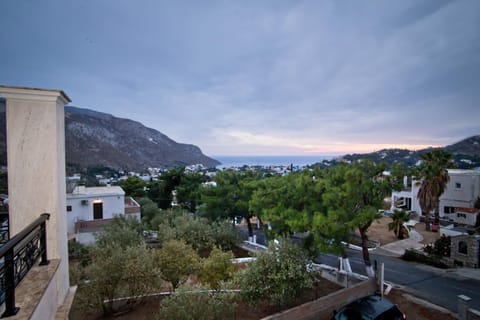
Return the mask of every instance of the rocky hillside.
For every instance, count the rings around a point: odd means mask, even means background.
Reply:
[[[153,129],[146,127],[140,123],[127,119],[118,118],[111,115],[90,110],[73,107],[65,107],[66,143],[66,157],[67,165],[77,168],[85,168],[89,166],[105,166],[113,168],[139,171],[148,167],[165,167],[194,164],[202,164],[207,167],[216,166],[219,162],[204,155],[198,147],[193,145],[177,143],[165,135]],[[6,139],[5,110],[4,106],[0,105],[0,162],[4,163],[6,151]]]
[[[177,143],[165,135],[153,129],[146,127],[140,123],[127,119],[118,118],[111,115],[90,110],[73,107],[65,107],[66,123],[66,153],[67,163],[79,164],[83,167],[88,166],[98,165],[131,170],[140,170],[150,167],[166,167],[179,165],[200,164],[210,167],[219,164],[219,162],[204,155],[198,147],[193,145]]]
[[[342,159],[350,161],[361,159],[370,159],[378,163],[383,161],[390,165],[394,163],[403,163],[407,166],[415,165],[420,159],[420,154],[430,151],[431,148],[415,151],[403,149],[384,149],[376,152],[364,154],[351,154],[343,156]],[[452,153],[456,168],[468,169],[480,167],[480,135],[476,136],[473,136],[443,148],[451,153]]]

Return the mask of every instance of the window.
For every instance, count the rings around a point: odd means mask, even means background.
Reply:
[[[464,213],[457,213],[457,218],[461,218],[466,219],[466,214]]]
[[[446,214],[450,214],[455,212],[455,207],[448,206],[444,206],[444,213]]]
[[[464,241],[460,241],[458,245],[458,252],[462,254],[468,254],[468,250],[467,243]]]
[[[455,188],[458,189],[462,188],[461,187],[461,183],[457,182],[455,184]]]
[[[69,212],[73,211],[72,210],[72,206],[71,205],[67,205],[66,207],[66,211]]]

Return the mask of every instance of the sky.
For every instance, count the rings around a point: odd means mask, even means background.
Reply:
[[[106,0],[0,0],[0,84],[57,89],[63,90],[72,100],[72,105],[138,121],[165,134],[178,142],[196,144],[208,155],[334,155],[357,152],[368,152],[394,147],[416,150],[429,146],[444,146],[480,133],[480,1],[409,0],[395,1],[356,1],[220,0],[216,1]]]

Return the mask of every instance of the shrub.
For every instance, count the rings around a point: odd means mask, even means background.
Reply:
[[[110,314],[116,311],[116,308],[121,308],[127,306],[130,308],[136,303],[140,302],[139,296],[147,294],[157,290],[160,286],[158,272],[153,263],[151,252],[143,246],[131,247],[124,249],[118,246],[100,247],[93,247],[91,251],[91,264],[84,269],[85,278],[89,281],[84,281],[78,289],[82,292],[77,296],[81,297],[81,302],[84,307],[101,307],[105,314]],[[120,297],[132,297],[114,306],[113,299]]]
[[[199,258],[196,252],[188,245],[185,242],[177,240],[169,240],[164,244],[160,250],[155,250],[153,255],[155,260],[156,265],[161,269],[161,277],[162,279],[171,283],[174,291],[181,284],[185,282],[191,274],[196,273],[199,269]]]
[[[244,301],[251,304],[257,304],[263,301],[269,301],[275,303],[278,307],[283,308],[295,298],[299,296],[306,290],[312,287],[313,282],[312,278],[307,269],[308,260],[304,252],[297,246],[286,240],[282,240],[277,246],[271,245],[268,252],[259,253],[256,260],[246,269],[239,273],[237,281],[241,290],[241,296]]]
[[[408,250],[407,249],[402,257],[402,259],[408,261],[412,261],[422,263],[433,266],[439,268],[444,268],[442,269],[448,268],[448,265],[447,265],[441,261],[438,257],[433,256],[425,255],[416,251],[412,249]]]
[[[220,289],[221,283],[227,281],[231,279],[235,268],[231,261],[234,257],[232,252],[223,252],[220,248],[214,247],[210,254],[210,256],[202,261],[202,267],[199,274],[201,282],[210,285],[211,288],[216,290]]]
[[[212,320],[235,319],[235,313],[236,305],[232,301],[233,296],[231,293],[217,292],[208,292],[207,288],[198,286],[193,288],[187,287],[183,287],[170,296],[164,299],[161,303],[160,311],[157,318],[159,320],[167,319],[198,320]]]

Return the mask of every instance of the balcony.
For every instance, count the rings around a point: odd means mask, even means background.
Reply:
[[[9,240],[4,242],[0,250],[0,303],[3,309],[2,318],[9,317],[16,315],[20,309],[16,304],[16,290],[22,282],[29,272],[36,266],[39,260],[38,266],[46,266],[50,263],[47,258],[46,237],[46,222],[51,215],[44,213],[24,229]],[[8,236],[8,219],[1,226],[5,228]],[[21,296],[21,300],[27,298],[30,294],[26,293]],[[37,284],[42,282],[38,280]]]

